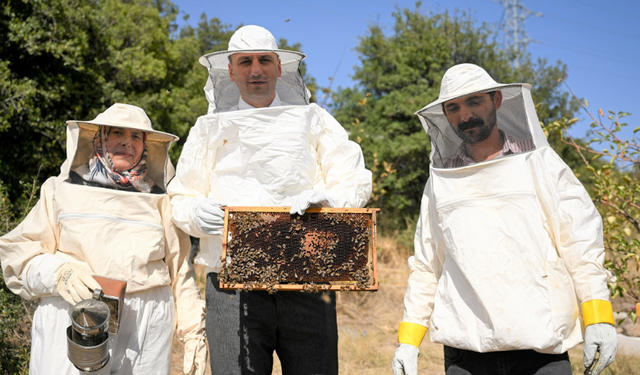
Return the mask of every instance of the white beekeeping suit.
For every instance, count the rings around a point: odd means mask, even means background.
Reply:
[[[403,351],[417,353],[417,348],[428,329],[432,341],[452,347],[481,353],[488,352],[531,349],[543,353],[563,353],[581,342],[583,337],[581,326],[602,323],[612,329],[613,318],[607,285],[609,274],[603,267],[604,254],[601,219],[586,191],[571,170],[549,146],[541,129],[527,84],[498,84],[481,68],[471,64],[460,64],[448,70],[443,79],[439,98],[416,113],[430,137],[432,145],[430,175],[424,190],[415,237],[415,255],[408,260],[411,271],[406,292],[404,317],[399,330],[399,341]],[[498,92],[502,99],[495,108],[498,139],[503,148],[483,154],[492,156],[476,162],[473,156],[484,151],[470,138],[464,139],[466,133],[451,125],[443,110],[453,100],[468,97],[469,105],[475,105],[472,93]],[[452,105],[449,115],[458,108]]]

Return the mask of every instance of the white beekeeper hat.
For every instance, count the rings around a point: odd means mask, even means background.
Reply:
[[[305,54],[295,51],[283,50],[279,49],[275,37],[266,29],[262,27],[254,25],[248,25],[242,27],[235,32],[229,41],[228,50],[215,52],[203,55],[199,59],[200,64],[208,68],[227,70],[229,62],[229,58],[232,54],[241,52],[246,53],[273,52],[277,54],[283,65],[294,63],[299,64],[301,60],[305,58]]]
[[[549,146],[539,123],[530,91],[531,85],[524,83],[514,83],[504,84],[496,82],[484,69],[476,65],[468,63],[462,63],[448,69],[443,76],[438,99],[430,103],[415,113],[419,118],[430,138],[432,147],[430,157],[431,165],[436,168],[446,168],[449,162],[458,152],[462,143],[461,139],[455,132],[442,110],[442,103],[477,93],[490,92],[500,90],[502,94],[501,106],[496,112],[498,128],[506,134],[520,140],[532,140],[537,148]]]
[[[433,102],[427,105],[414,114],[420,114],[426,112],[442,112],[440,104],[458,98],[479,92],[488,92],[498,90],[505,87],[518,86],[523,86],[529,89],[532,87],[528,84],[524,83],[499,84],[482,68],[476,65],[468,63],[462,63],[449,68],[445,73],[442,79],[440,90],[439,98]]]
[[[180,139],[172,134],[154,130],[150,119],[142,108],[133,105],[118,103],[111,106],[91,120],[67,120],[67,160],[61,168],[62,175],[66,176],[69,170],[73,170],[87,163],[91,157],[93,146],[93,139],[100,125],[141,130],[147,133],[146,149],[147,153],[147,174],[156,184],[165,189],[168,181],[173,177],[175,169],[168,155],[168,151],[172,143]]]
[[[310,96],[299,71],[300,62],[307,56],[301,52],[279,49],[275,37],[265,28],[254,25],[248,25],[240,28],[234,33],[229,42],[228,50],[215,52],[203,55],[199,59],[199,63],[207,68],[209,72],[209,78],[204,89],[210,105],[210,112],[222,112],[238,104],[240,93],[235,83],[230,80],[228,71],[229,57],[237,52],[248,53],[272,52],[277,54],[281,63],[282,72],[276,83],[276,91],[282,102],[295,105],[308,104]]]
[[[171,142],[178,140],[178,137],[172,134],[159,131],[153,129],[151,121],[144,110],[142,108],[132,105],[120,103],[116,103],[103,112],[97,115],[95,119],[91,120],[69,120],[65,122],[69,125],[78,125],[79,123],[91,125],[88,127],[97,131],[98,125],[102,125],[140,130],[146,132],[148,141]]]

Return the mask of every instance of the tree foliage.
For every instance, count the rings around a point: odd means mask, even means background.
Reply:
[[[1,45],[0,79],[3,87],[1,101],[3,110],[0,115],[0,180],[8,187],[10,197],[15,198],[20,192],[19,181],[27,181],[39,171],[42,179],[55,174],[65,157],[65,121],[71,119],[90,119],[115,102],[126,102],[141,105],[158,102],[173,80],[180,55],[169,39],[170,24],[177,9],[167,1],[138,0],[129,2],[111,1],[84,1],[74,0],[32,1],[10,0],[4,4],[0,18],[0,34],[6,42]],[[156,122],[157,127],[167,130],[166,124]]]
[[[353,77],[358,83],[355,87],[338,90],[333,97],[332,108],[337,119],[350,130],[352,138],[362,146],[367,166],[374,171],[374,190],[370,204],[382,208],[384,219],[381,223],[384,229],[401,230],[405,229],[414,230],[413,223],[417,217],[423,188],[428,177],[430,144],[428,137],[414,112],[438,98],[441,79],[447,69],[458,63],[473,63],[483,67],[497,82],[529,82],[533,84],[532,96],[538,105],[538,113],[543,122],[569,115],[575,111],[566,93],[559,89],[557,79],[565,75],[565,68],[560,62],[550,67],[545,60],[532,61],[528,58],[517,70],[510,65],[510,61],[495,41],[495,36],[487,24],[476,26],[475,20],[463,12],[436,14],[421,14],[418,3],[415,10],[399,9],[394,12],[395,22],[393,32],[387,35],[379,25],[371,25],[357,47],[361,65],[356,67]]]
[[[627,297],[636,302],[640,302],[640,186],[638,182],[640,177],[640,141],[637,137],[640,127],[633,128],[630,139],[622,136],[628,129],[630,124],[624,122],[629,114],[624,112],[615,113],[611,111],[605,114],[600,108],[595,116],[588,110],[588,102],[575,98],[575,102],[579,104],[592,121],[586,141],[578,141],[569,134],[568,127],[573,123],[578,122],[577,118],[562,118],[548,124],[545,129],[550,133],[557,133],[561,138],[561,142],[571,147],[578,153],[592,183],[593,188],[591,194],[598,209],[603,218],[604,242],[607,255],[604,266],[615,274],[616,282],[609,285],[613,297]],[[629,308],[628,315],[635,323],[637,316],[637,308]]]
[[[30,301],[24,301],[17,295],[13,293],[6,287],[3,275],[0,271],[0,375],[24,375],[29,374],[31,318],[35,309],[35,303]],[[27,213],[31,207],[36,188],[34,184],[30,189],[24,191],[29,196],[24,200],[27,202],[17,217],[7,198],[6,190],[0,183],[0,237],[10,231]]]

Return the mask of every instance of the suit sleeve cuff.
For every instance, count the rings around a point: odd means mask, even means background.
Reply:
[[[419,324],[407,322],[402,322],[399,324],[398,335],[398,343],[408,344],[417,347],[419,347],[427,331],[427,327],[423,326]]]
[[[582,303],[581,308],[585,327],[593,324],[602,323],[607,323],[615,326],[611,302],[603,300],[594,299]]]

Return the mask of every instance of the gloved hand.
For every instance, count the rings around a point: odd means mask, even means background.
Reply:
[[[193,216],[194,221],[201,231],[211,235],[222,235],[222,233],[224,222],[224,211],[220,207],[225,205],[212,198],[207,198],[199,201],[194,211]]]
[[[84,267],[74,263],[68,262],[61,266],[57,274],[55,288],[58,294],[69,303],[73,305],[85,299],[91,299],[93,295],[93,290],[101,288],[100,284],[92,277],[93,273]]]
[[[419,348],[409,344],[400,343],[395,351],[392,363],[392,368],[394,375],[417,375],[417,361],[419,354]]]
[[[205,373],[208,351],[204,331],[202,334],[188,339],[185,341],[184,354],[183,373],[191,375],[204,375]]]
[[[614,326],[607,323],[598,323],[587,326],[585,330],[585,339],[583,355],[583,363],[586,369],[585,374],[596,375],[600,374],[604,369],[614,361],[617,349],[617,334]],[[597,351],[599,354],[596,359]]]
[[[295,198],[291,206],[290,214],[304,215],[306,209],[312,206],[331,207],[335,207],[336,205],[332,198],[325,193],[313,190],[305,190]]]

